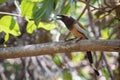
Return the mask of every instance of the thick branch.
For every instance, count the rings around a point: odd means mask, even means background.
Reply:
[[[77,42],[73,41],[61,42],[55,42],[47,43],[30,45],[22,46],[18,47],[14,47],[0,48],[0,57],[1,59],[12,58],[17,58],[22,57],[33,56],[44,55],[51,54],[69,52],[87,51],[109,51],[120,52],[120,40],[81,40]]]

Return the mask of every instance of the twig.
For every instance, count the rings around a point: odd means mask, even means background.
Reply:
[[[87,8],[87,7],[86,5],[82,12],[77,19],[77,21],[81,18]]]
[[[2,14],[14,16],[23,17],[21,15],[12,13],[4,12],[0,12],[0,14]]]
[[[101,51],[102,57],[103,59],[106,65],[106,66],[111,78],[111,80],[114,80],[114,76],[112,71],[111,70],[107,61],[104,53],[102,52]]]
[[[32,64],[32,59],[30,58],[28,62],[28,65],[25,67],[27,67],[27,71],[30,77],[28,77],[32,79],[30,80],[35,80],[33,73],[33,70],[30,70],[31,62]]]
[[[118,75],[117,73],[119,79],[120,71],[120,51],[118,54],[118,60],[117,58],[118,62],[118,66],[117,71],[118,69]]]
[[[86,3],[87,8],[88,12],[89,22],[91,29],[96,39],[97,37],[97,33],[95,29],[95,23],[94,22],[92,12],[91,14],[89,3],[90,5],[90,1],[88,0]]]
[[[81,2],[87,5],[87,2],[86,1],[78,0]],[[89,6],[93,8],[97,9],[99,9],[95,7],[89,4]]]

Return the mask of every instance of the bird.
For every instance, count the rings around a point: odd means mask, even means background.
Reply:
[[[87,31],[81,26],[83,25],[81,25],[77,22],[78,21],[73,18],[73,17],[61,14],[60,14],[58,15],[57,16],[57,20],[61,20],[65,25],[70,32],[76,37],[74,38],[85,39],[89,39]],[[86,52],[89,62],[91,65],[93,69],[97,76],[98,75],[99,77],[99,72],[98,71],[93,64],[92,52],[90,51],[86,51]]]

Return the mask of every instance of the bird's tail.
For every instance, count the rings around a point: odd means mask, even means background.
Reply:
[[[95,66],[94,66],[93,62],[92,53],[89,51],[87,51],[87,56],[90,63],[93,69],[97,76],[98,75],[99,77],[99,73]]]

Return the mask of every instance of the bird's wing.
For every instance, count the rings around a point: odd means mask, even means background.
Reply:
[[[83,28],[77,23],[76,24],[75,22],[74,27],[76,27],[77,30],[87,38],[89,38],[88,35],[87,31]]]

